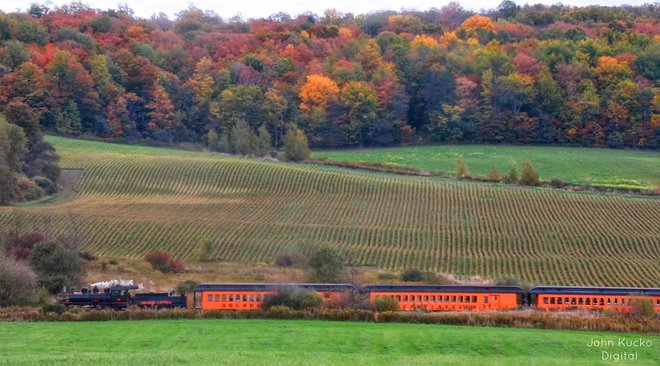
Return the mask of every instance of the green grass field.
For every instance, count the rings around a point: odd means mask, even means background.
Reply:
[[[454,165],[457,158],[462,156],[472,175],[487,177],[494,166],[503,177],[514,164],[519,172],[523,160],[530,159],[543,180],[550,180],[557,177],[567,182],[605,187],[647,189],[652,191],[660,182],[660,153],[652,151],[642,151],[593,148],[490,145],[440,145],[438,146],[421,146],[394,148],[348,150],[330,151],[317,151],[313,154],[315,158],[326,158],[337,161],[360,162],[374,162],[404,166],[430,171],[454,173],[455,169]]]
[[[620,362],[616,365],[657,365],[660,360],[660,335],[641,335],[641,339],[653,342],[652,347],[610,347],[600,348],[586,347],[593,339],[600,340],[639,339],[640,335],[609,333],[503,328],[488,328],[430,325],[307,321],[245,320],[163,320],[69,323],[0,323],[0,365],[210,365],[229,364],[252,365],[564,365],[605,365],[614,363],[602,360],[602,351],[613,353],[637,352],[637,361]]]
[[[59,235],[76,235],[83,241],[83,248],[102,257],[139,258],[156,249],[168,251],[179,259],[197,261],[201,242],[210,241],[212,246],[211,260],[246,264],[271,263],[278,253],[312,245],[330,245],[352,254],[358,265],[400,270],[413,267],[445,273],[493,278],[501,274],[512,274],[535,283],[574,285],[621,286],[657,286],[660,281],[660,201],[653,197],[568,192],[559,190],[378,174],[307,164],[292,164],[170,149],[137,147],[50,137],[62,158],[62,167],[83,170],[78,194],[45,204],[13,208],[0,206],[0,228],[17,228],[22,232],[38,231]]]

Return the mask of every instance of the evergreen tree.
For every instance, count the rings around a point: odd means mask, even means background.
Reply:
[[[82,131],[81,120],[77,104],[73,101],[69,101],[56,116],[56,127],[57,131],[64,134],[73,135],[79,135]]]

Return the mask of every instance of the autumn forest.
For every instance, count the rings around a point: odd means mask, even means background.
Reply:
[[[323,15],[307,14],[294,17],[282,12],[263,19],[224,18],[213,12],[190,7],[171,20],[162,13],[145,20],[134,16],[128,7],[102,11],[77,3],[53,9],[34,4],[24,13],[0,14],[0,109],[16,124],[68,136],[83,135],[131,141],[142,139],[167,142],[201,142],[216,150],[227,150],[237,126],[256,138],[269,140],[278,148],[289,125],[294,124],[306,132],[312,147],[379,146],[403,143],[466,142],[556,144],[621,147],[656,148],[657,142],[660,70],[660,25],[656,5],[615,7],[521,6],[506,0],[497,8],[478,15],[454,3],[429,11],[379,12],[361,15],[326,11]]]

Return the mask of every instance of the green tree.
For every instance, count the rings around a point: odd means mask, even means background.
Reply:
[[[25,134],[21,128],[6,121],[5,115],[0,114],[0,204],[4,204],[8,203],[14,199],[16,190],[16,177],[22,173],[22,161],[27,151]]]
[[[69,288],[80,286],[86,272],[86,265],[77,252],[65,249],[61,244],[56,241],[47,241],[35,245],[30,262],[31,266],[37,274],[39,279],[39,283],[52,293],[56,293],[63,290],[65,286]]]
[[[512,165],[507,174],[504,178],[503,180],[505,183],[512,184],[518,183],[518,173],[516,168]]]
[[[37,276],[28,266],[0,257],[0,307],[5,306],[21,306],[30,305],[34,303],[36,299],[37,283]]]
[[[251,130],[247,122],[241,119],[236,122],[236,123],[231,132],[231,142],[232,152],[242,155],[251,155],[255,153],[257,149],[257,138]]]
[[[22,64],[30,59],[30,55],[24,44],[22,42],[14,40],[10,40],[5,43],[4,48],[4,52],[2,52],[2,58],[0,58],[0,62],[5,65],[11,69],[16,69]]]
[[[285,160],[294,161],[303,161],[309,159],[311,153],[308,144],[307,137],[303,131],[298,129],[295,125],[291,125],[288,130],[284,138],[284,147],[283,145]]]
[[[272,139],[270,134],[265,126],[261,126],[258,130],[257,143],[257,156],[265,156],[269,155],[272,149]]]
[[[214,249],[212,241],[208,239],[204,239],[198,244],[197,255],[198,259],[203,262],[208,262],[213,260],[213,253]]]
[[[539,179],[538,175],[536,171],[532,165],[531,161],[525,160],[523,163],[523,167],[519,182],[519,183],[524,185],[535,186],[539,185]]]
[[[73,135],[77,135],[81,134],[82,130],[81,119],[79,111],[77,104],[73,101],[69,101],[55,117],[56,123],[56,127],[57,131],[64,134]]]
[[[309,264],[312,270],[312,279],[319,282],[326,283],[340,282],[344,277],[344,260],[341,251],[335,248],[329,247],[321,247],[309,256]]]

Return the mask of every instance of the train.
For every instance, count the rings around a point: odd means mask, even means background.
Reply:
[[[202,310],[224,310],[229,311],[259,309],[267,296],[286,289],[297,289],[317,292],[326,304],[341,303],[350,293],[362,293],[374,304],[379,297],[391,297],[396,299],[400,311],[464,311],[513,310],[525,306],[533,306],[540,310],[555,311],[582,309],[628,313],[633,311],[633,300],[638,299],[646,299],[651,301],[655,312],[660,314],[660,288],[571,287],[563,286],[536,286],[527,291],[518,286],[432,285],[373,284],[358,286],[349,284],[297,283],[204,283],[196,286],[190,295],[175,295],[171,293],[131,293],[137,286],[113,286],[100,291],[84,291],[60,296],[59,302],[67,307],[82,307],[121,310],[131,306],[143,308],[192,308]]]

